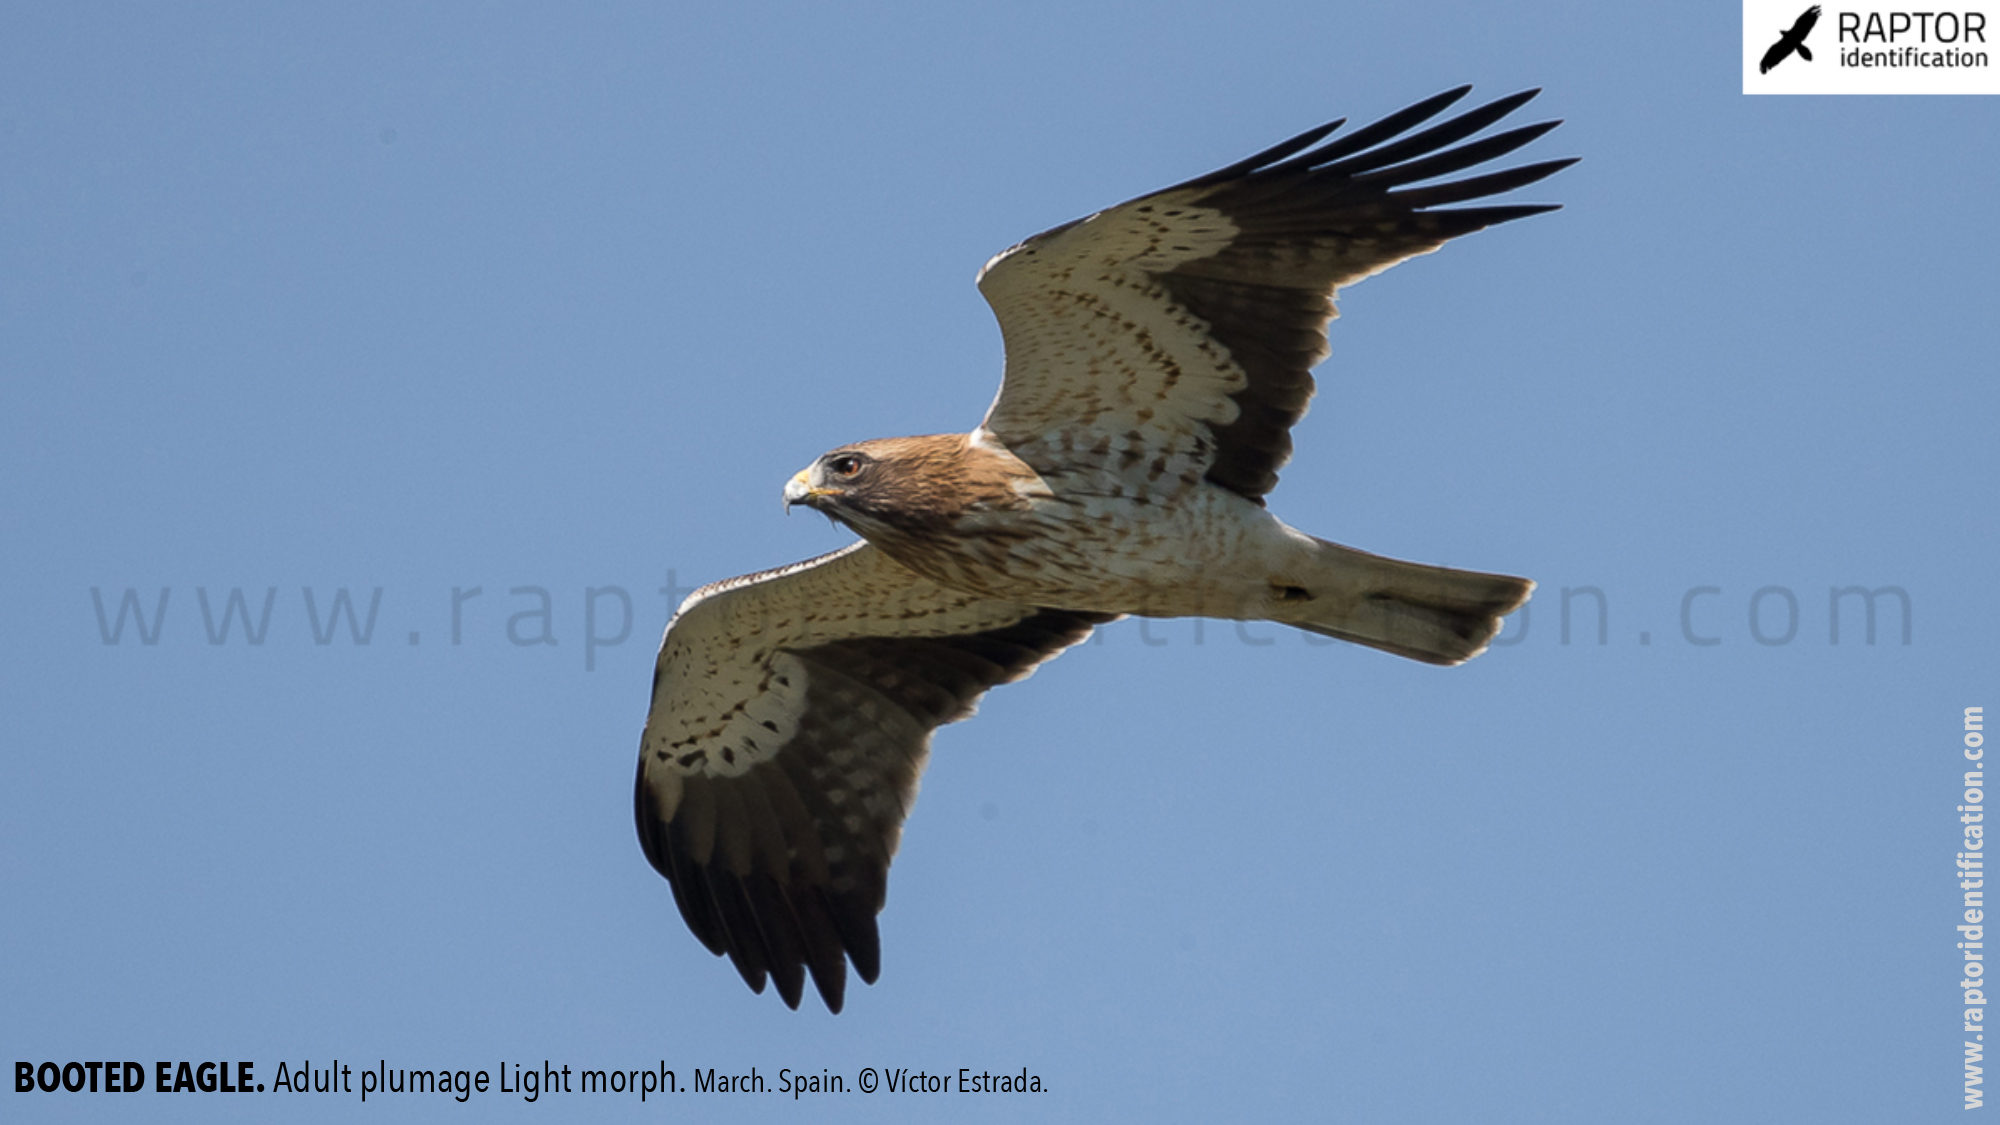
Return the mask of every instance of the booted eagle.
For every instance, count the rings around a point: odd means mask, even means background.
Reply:
[[[1338,138],[1336,120],[1223,169],[1037,235],[990,260],[977,278],[1005,337],[1005,378],[988,414],[970,433],[863,441],[827,452],[785,484],[785,503],[811,506],[859,533],[863,541],[815,559],[710,585],[689,596],[666,627],[641,744],[635,794],[638,839],[696,937],[761,993],[768,978],[796,1009],[808,973],[830,1011],[841,1010],[848,962],[871,984],[881,965],[877,924],[890,864],[937,726],[968,717],[988,688],[1021,679],[1102,624],[1126,615],[1274,621],[1433,664],[1454,665],[1478,655],[1534,586],[1524,579],[1390,560],[1319,539],[1285,525],[1265,507],[1314,387],[1309,370],[1325,356],[1334,290],[1484,227],[1554,209],[1538,204],[1447,207],[1533,184],[1573,162],[1559,159],[1440,183],[1433,182],[1524,147],[1556,121],[1470,139],[1535,96],[1528,90],[1413,132],[1469,92],[1461,87]]]

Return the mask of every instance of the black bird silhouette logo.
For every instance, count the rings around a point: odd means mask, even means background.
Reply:
[[[1812,53],[1805,45],[1805,40],[1816,24],[1821,12],[1820,5],[1814,5],[1801,14],[1791,28],[1783,33],[1780,39],[1767,50],[1760,63],[1760,73],[1767,73],[1795,51],[1807,62],[1812,61]]]

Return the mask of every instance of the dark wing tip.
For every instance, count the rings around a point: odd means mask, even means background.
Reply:
[[[1344,137],[1305,153],[1270,171],[1309,171],[1319,169],[1345,157],[1368,150],[1430,119],[1464,98],[1473,88],[1468,84],[1445,91],[1389,115]]]
[[[635,819],[640,845],[650,865],[667,880],[679,912],[692,933],[714,955],[727,958],[749,988],[762,995],[767,983],[775,983],[781,1000],[794,1011],[801,1005],[805,978],[809,974],[830,1011],[839,1013],[844,996],[845,972],[837,938],[831,942],[814,940],[809,911],[788,900],[788,891],[764,873],[738,875],[726,870],[718,855],[704,862],[694,857],[685,822],[663,820],[646,779],[642,757],[635,787]]]
[[[1536,163],[1428,187],[1399,189],[1390,193],[1388,198],[1414,210],[1422,210],[1502,194],[1535,183],[1579,162],[1581,158],[1569,157]]]
[[[1420,129],[1416,129],[1463,99],[1473,87],[1461,85],[1413,104],[1343,136],[1333,136],[1336,123],[1306,132],[1242,161],[1167,190],[1195,187],[1234,193],[1269,191],[1293,192],[1283,184],[1301,183],[1324,195],[1354,187],[1385,191],[1443,176],[1513,153],[1562,124],[1560,119],[1535,123],[1474,140],[1470,139],[1543,93],[1539,87],[1520,90]],[[1538,163],[1538,179],[1566,167],[1570,161]],[[1491,186],[1503,183],[1503,173],[1477,181]]]
[[[1526,89],[1447,115],[1472,89],[1462,85],[1415,103],[1344,135],[1302,147],[1291,143],[1204,178],[1181,199],[1224,214],[1235,228],[1228,247],[1159,275],[1174,299],[1205,324],[1249,374],[1249,386],[1231,396],[1239,408],[1238,419],[1210,430],[1218,440],[1205,479],[1256,502],[1274,487],[1293,446],[1289,434],[1312,394],[1311,367],[1324,357],[1330,291],[1458,236],[1503,222],[1556,209],[1552,204],[1492,205],[1440,210],[1431,209],[1486,199],[1538,182],[1577,162],[1574,158],[1546,160],[1455,179],[1447,178],[1513,154],[1562,124],[1554,119],[1481,135],[1542,93],[1540,87]]]
[[[1347,123],[1345,118],[1340,118],[1306,131],[1230,165],[1177,185],[1165,190],[1201,186],[1233,180],[1276,164],[1319,143]]]
[[[924,637],[855,637],[784,651],[811,670],[805,722],[775,756],[733,776],[679,774],[680,796],[670,811],[647,778],[648,761],[667,768],[656,747],[643,746],[635,783],[634,807],[638,838],[647,860],[668,882],[684,922],[710,952],[727,958],[754,993],[771,983],[789,1009],[800,1007],[808,974],[830,1012],[842,1011],[848,965],[867,984],[880,978],[881,944],[877,917],[884,904],[887,872],[933,729],[964,716],[987,689],[1019,678],[1117,615],[1022,607],[1023,617],[979,631]],[[886,749],[877,745],[873,779],[853,782],[854,761],[842,761],[843,786],[872,786],[896,798],[894,811],[860,808],[825,782],[834,754],[860,747],[843,715],[902,739]]]
[[[1575,157],[1547,160],[1454,180],[1442,179],[1510,155],[1562,125],[1561,119],[1536,122],[1483,136],[1479,135],[1542,93],[1539,87],[1521,90],[1417,129],[1463,98],[1472,87],[1460,86],[1416,103],[1346,135],[1300,149],[1291,143],[1269,151],[1290,153],[1274,163],[1254,158],[1195,182],[1210,189],[1199,198],[1241,220],[1262,210],[1285,222],[1290,236],[1304,233],[1295,217],[1314,209],[1329,215],[1358,212],[1381,203],[1391,204],[1397,213],[1422,218],[1412,229],[1447,239],[1498,222],[1555,209],[1549,205],[1492,207],[1461,211],[1430,211],[1437,207],[1499,195],[1542,180],[1577,162]]]
[[[1223,183],[1253,174],[1291,171],[1298,167],[1314,167],[1334,158],[1327,153],[1357,151],[1403,131],[1441,112],[1468,94],[1474,87],[1466,84],[1442,92],[1397,112],[1329,145],[1314,149],[1344,125],[1348,119],[1340,118],[1309,130],[1233,164],[1171,187],[1166,191]],[[1528,98],[1540,91],[1529,91]]]
[[[667,880],[685,924],[712,954],[727,958],[749,989],[760,995],[771,982],[788,1009],[799,1009],[808,975],[829,1011],[837,1015],[843,1008],[848,962],[865,982],[874,984],[880,973],[880,946],[876,920],[867,903],[819,886],[780,883],[761,871],[740,875],[727,870],[721,855],[713,854],[705,863],[696,857],[683,820],[662,820],[642,768],[634,792],[640,845],[651,866]]]

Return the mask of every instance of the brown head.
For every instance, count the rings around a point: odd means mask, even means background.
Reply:
[[[783,494],[787,507],[797,502],[816,509],[868,538],[941,534],[960,518],[974,512],[1023,508],[1030,490],[1041,483],[1033,471],[994,442],[976,442],[962,434],[869,440],[840,447],[821,456],[789,481]]]

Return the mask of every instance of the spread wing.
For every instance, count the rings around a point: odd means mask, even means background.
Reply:
[[[1334,313],[1333,290],[1484,227],[1554,208],[1543,204],[1433,209],[1518,189],[1574,162],[1555,160],[1424,187],[1413,186],[1504,156],[1556,126],[1547,121],[1462,144],[1533,97],[1536,91],[1517,94],[1411,133],[1467,93],[1468,86],[1432,98],[1341,138],[1329,139],[1343,122],[1322,126],[1232,166],[1038,235],[989,261],[978,282],[1001,325],[1007,357],[1004,382],[983,426],[1043,475],[1110,474],[1109,487],[1162,491],[1205,479],[1261,503],[1291,452],[1290,428],[1303,416],[1314,388],[1309,369],[1327,355],[1326,325]]]
[[[816,559],[711,585],[690,596],[669,624],[656,667],[652,706],[642,738],[635,793],[636,828],[646,857],[669,882],[684,920],[711,952],[728,956],[755,992],[771,977],[788,1006],[798,1007],[807,971],[831,1011],[842,1008],[846,960],[871,984],[880,971],[876,915],[884,904],[887,873],[937,726],[969,716],[986,689],[1022,678],[1110,616],[1035,608],[952,593],[915,575],[864,542]]]
[[[1804,39],[1808,36],[1820,17],[1821,7],[1815,4],[1801,14],[1789,30],[1785,31],[1779,40],[1770,47],[1760,61],[1760,73],[1767,73],[1796,50],[1810,62],[1811,52],[1804,47]]]

